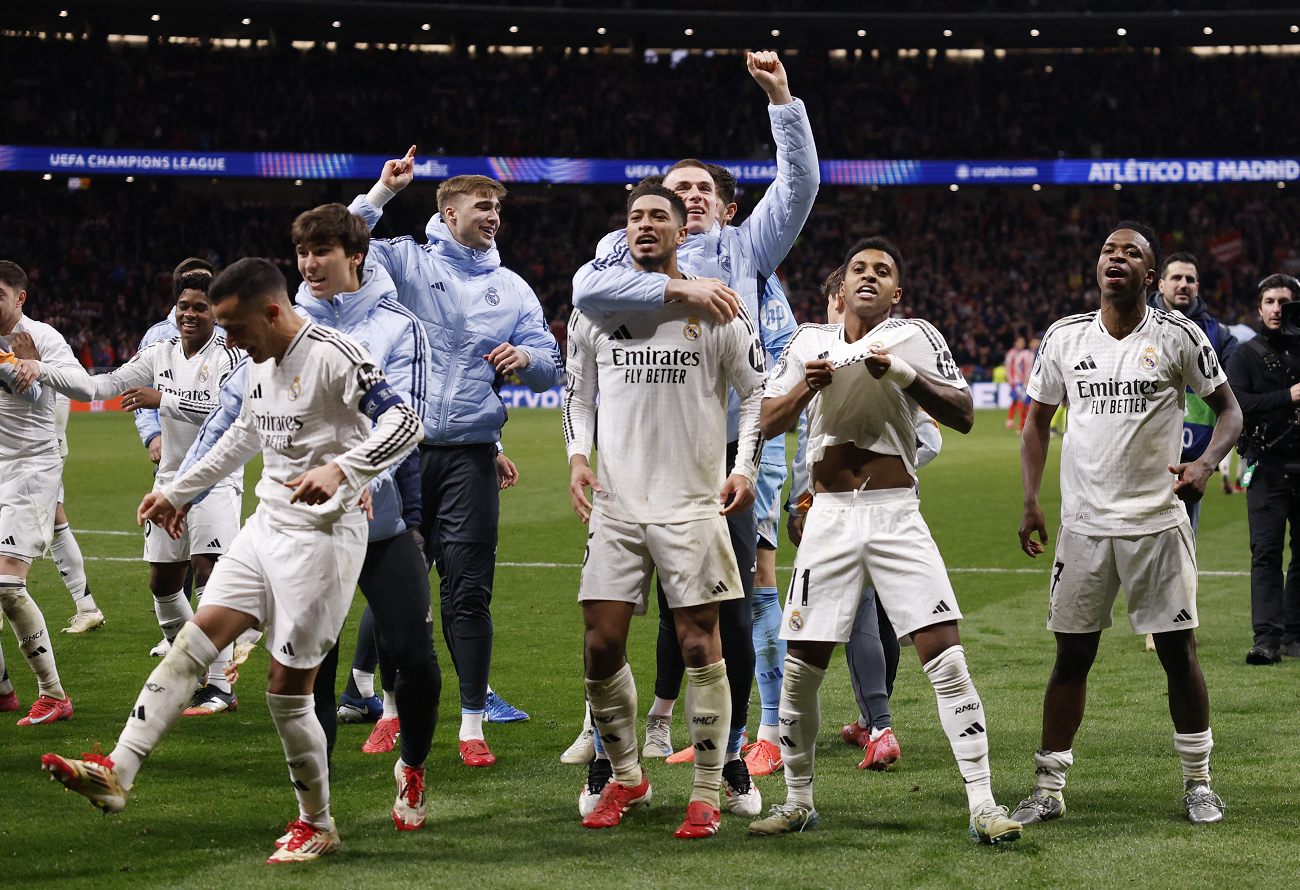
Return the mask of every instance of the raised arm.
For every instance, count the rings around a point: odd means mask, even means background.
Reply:
[[[791,96],[784,68],[775,52],[747,53],[747,65],[751,74],[768,95],[768,109],[776,151],[777,176],[754,210],[738,229],[747,243],[761,275],[770,275],[785,258],[801,231],[812,209],[820,182],[819,161],[807,111],[802,101]]]

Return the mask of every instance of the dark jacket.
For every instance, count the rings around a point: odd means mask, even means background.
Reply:
[[[1300,382],[1300,338],[1287,337],[1264,328],[1258,339],[1269,346],[1278,359],[1270,365],[1256,348],[1247,343],[1238,348],[1225,366],[1229,383],[1243,412],[1244,432],[1238,447],[1244,457],[1255,459],[1268,458],[1292,458],[1300,456],[1300,425],[1296,425],[1297,407],[1290,397],[1290,386]]]

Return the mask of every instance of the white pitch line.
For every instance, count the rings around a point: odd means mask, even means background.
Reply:
[[[119,536],[132,536],[130,537],[142,536],[142,531],[95,530],[73,529],[74,534],[89,534]]]

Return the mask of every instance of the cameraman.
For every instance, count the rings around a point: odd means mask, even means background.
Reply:
[[[1300,282],[1288,275],[1273,274],[1258,284],[1258,309],[1262,323],[1260,335],[1235,350],[1225,370],[1244,414],[1244,431],[1238,447],[1242,455],[1253,464],[1247,493],[1251,554],[1251,597],[1254,644],[1245,657],[1249,665],[1277,664],[1283,655],[1300,659],[1300,566],[1296,565],[1294,538],[1300,518],[1300,325],[1300,304],[1285,311],[1283,307],[1300,299]],[[1284,587],[1281,569],[1288,521],[1293,531],[1292,557]]]

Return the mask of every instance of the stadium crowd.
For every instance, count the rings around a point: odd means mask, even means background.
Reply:
[[[1190,250],[1202,260],[1202,297],[1223,321],[1254,323],[1254,285],[1265,273],[1300,271],[1300,202],[1273,186],[1201,189],[1195,187],[1047,189],[1036,194],[1023,189],[881,189],[823,186],[813,216],[779,272],[798,321],[818,320],[824,309],[819,288],[854,237],[884,233],[896,239],[909,261],[902,312],[931,319],[951,342],[957,361],[973,379],[983,379],[1021,331],[1040,334],[1053,319],[1096,303],[1092,250],[1102,230],[1128,215],[1151,219],[1165,240],[1165,250]],[[62,185],[10,175],[0,180],[0,252],[28,268],[33,280],[28,312],[60,329],[86,366],[113,366],[130,359],[141,334],[171,306],[171,262],[197,250],[220,266],[246,254],[275,257],[290,280],[296,280],[292,246],[285,235],[295,213],[326,200],[350,200],[349,182],[300,189],[270,185],[255,199],[183,182],[156,179],[129,184],[96,179],[89,190],[68,193]],[[505,264],[519,272],[537,292],[556,337],[562,340],[571,305],[572,276],[605,232],[621,226],[622,188],[523,186],[507,196],[500,247]],[[393,204],[376,233],[388,236],[421,231],[434,205],[432,187],[417,184]],[[758,195],[751,189],[741,196],[741,220]]]
[[[772,157],[766,115],[760,104],[731,101],[744,84],[744,70],[729,57],[547,52],[524,55],[478,52],[473,57],[383,49],[227,49],[181,44],[121,45],[5,37],[0,62],[5,114],[0,117],[0,143],[199,150],[392,152],[414,140],[426,154],[662,158],[691,154],[707,158]],[[1300,58],[1274,55],[1196,56],[1186,51],[987,55],[979,61],[921,55],[901,59],[882,49],[880,59],[811,52],[785,58],[792,78],[802,85],[822,158],[1015,158],[1256,155],[1297,152],[1300,137],[1290,123],[1300,112],[1300,99],[1290,87],[1300,75]],[[1143,126],[1115,127],[1115,117],[1134,104],[1144,109]],[[1185,99],[1175,105],[1164,100],[1176,92]]]

